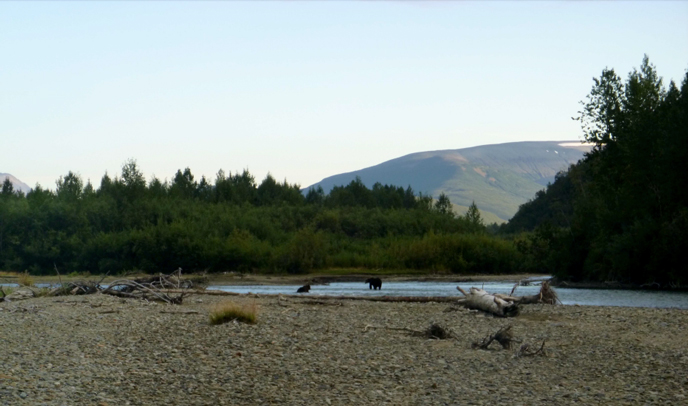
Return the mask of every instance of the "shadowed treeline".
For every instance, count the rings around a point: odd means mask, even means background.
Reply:
[[[522,207],[502,230],[509,233],[528,231],[518,241],[519,249],[534,263],[527,265],[573,281],[611,281],[664,288],[688,285],[688,273],[684,254],[688,241],[688,73],[679,89],[673,81],[666,87],[646,56],[639,70],[631,71],[625,84],[613,70],[605,69],[594,85],[577,119],[581,122],[586,141],[594,143],[595,147],[584,159],[556,177],[555,182]]]

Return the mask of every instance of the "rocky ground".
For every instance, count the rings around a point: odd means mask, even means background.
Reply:
[[[272,404],[305,405],[398,405],[491,404],[515,405],[564,404],[607,405],[640,404],[688,404],[688,340],[685,334],[687,310],[528,305],[517,318],[501,319],[439,303],[391,303],[347,300],[325,300],[315,297],[261,298],[196,295],[187,298],[181,307],[97,295],[42,298],[0,303],[0,405],[249,405]],[[547,356],[515,357],[518,347],[503,349],[496,343],[488,350],[473,350],[470,344],[510,324],[516,339],[539,345],[544,339]],[[258,304],[258,322],[254,326],[235,322],[212,327],[208,322],[209,306],[222,300]],[[423,330],[435,321],[456,332],[456,339],[438,340],[417,336],[396,328]]]

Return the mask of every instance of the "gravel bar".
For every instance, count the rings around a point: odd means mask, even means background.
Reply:
[[[0,303],[0,405],[372,405],[603,405],[688,404],[688,340],[685,334],[688,311],[673,309],[531,305],[522,307],[521,315],[511,319],[496,318],[443,303],[401,303],[319,300],[314,297],[293,298],[277,297],[262,298],[197,295],[185,298],[184,305],[175,306],[97,295],[42,298]],[[207,319],[211,304],[229,300],[258,306],[258,322],[254,325],[231,323],[211,327]],[[471,344],[510,324],[515,338],[538,347],[545,339],[546,356],[516,357],[518,347],[503,349],[496,343],[488,350],[471,349]],[[423,330],[435,322],[454,331],[456,339],[437,340],[416,336],[400,329]]]

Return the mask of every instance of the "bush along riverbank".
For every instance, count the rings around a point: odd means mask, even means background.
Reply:
[[[226,176],[220,171],[213,186],[205,180],[195,181],[189,169],[179,171],[169,184],[155,179],[146,183],[136,163],[130,160],[123,166],[121,175],[112,179],[105,174],[98,190],[72,172],[58,179],[56,191],[36,187],[26,195],[13,191],[11,183],[5,181],[0,197],[0,269],[8,271],[28,271],[33,275],[53,274],[56,267],[64,272],[116,273],[128,270],[152,273],[167,272],[180,267],[187,272],[221,272],[306,273],[335,267],[348,268],[418,270],[430,272],[471,273],[500,273],[527,272],[521,264],[529,264],[511,241],[488,234],[475,204],[466,215],[458,216],[451,211],[451,202],[443,195],[435,200],[406,188],[377,184],[370,190],[358,180],[334,189],[327,196],[318,189],[302,194],[296,184],[278,183],[269,175],[258,185],[248,172]]]

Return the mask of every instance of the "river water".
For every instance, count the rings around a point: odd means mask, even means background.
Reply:
[[[491,293],[510,293],[513,286],[513,282],[471,282],[467,283],[445,282],[387,282],[383,281],[382,290],[369,290],[368,285],[362,282],[338,282],[325,285],[312,285],[310,292],[304,296],[406,296],[462,296],[455,287],[459,286],[466,291],[471,287],[482,288]],[[554,288],[563,305],[576,305],[639,307],[672,308],[688,309],[688,292],[642,291],[631,290]],[[209,286],[209,289],[240,293],[275,294],[295,294],[300,285],[247,285],[221,286]],[[535,294],[539,292],[539,286],[519,286],[514,294],[519,296]]]
[[[491,293],[499,293],[510,294],[514,282],[468,282],[464,283],[448,282],[387,282],[383,281],[382,290],[370,290],[367,284],[360,282],[335,282],[325,285],[312,285],[310,292],[304,296],[451,296],[462,297],[456,288],[458,286],[467,291],[471,287],[482,288]],[[688,309],[688,292],[647,291],[604,289],[575,289],[558,287],[554,289],[563,305],[576,305],[638,307],[671,308]],[[273,294],[295,294],[300,285],[214,285],[207,288],[211,290],[216,290],[240,293]],[[540,290],[538,285],[519,286],[514,294],[519,296],[536,294]],[[0,286],[18,286],[15,284],[4,284]],[[50,285],[39,285],[39,287],[46,287]]]

